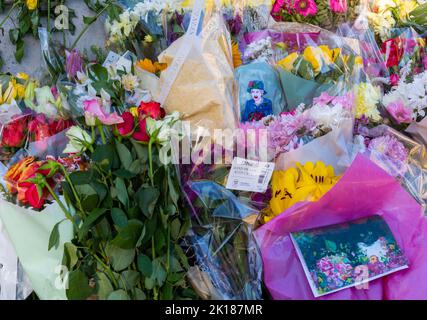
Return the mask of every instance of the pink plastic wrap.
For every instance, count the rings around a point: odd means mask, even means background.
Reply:
[[[363,300],[427,299],[427,284],[424,280],[427,276],[427,218],[423,216],[423,211],[421,207],[394,179],[364,156],[358,155],[351,166],[336,185],[322,198],[318,202],[304,203],[297,204],[258,229],[254,234],[261,249],[264,271],[264,278],[265,284],[274,299],[294,299],[305,300],[314,298],[302,267],[289,236],[291,232],[345,222],[376,214],[382,216],[388,224],[396,239],[409,261],[409,269],[369,282],[369,289],[362,289],[350,288],[318,298],[326,300],[340,300],[344,299]]]

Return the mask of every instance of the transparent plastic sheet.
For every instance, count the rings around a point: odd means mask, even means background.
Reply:
[[[258,249],[254,241],[253,234],[254,225],[260,209],[265,204],[255,196],[263,194],[227,190],[225,186],[233,154],[222,148],[202,140],[193,145],[194,155],[191,163],[182,162],[179,166],[182,191],[192,218],[192,228],[185,240],[185,244],[194,262],[194,266],[189,270],[189,277],[195,289],[203,299],[212,299],[253,300],[262,298],[261,285],[262,265]],[[215,160],[221,160],[221,163],[211,160],[218,147],[221,156],[215,155]]]
[[[334,30],[341,24],[345,22],[351,22],[356,20],[358,16],[358,7],[361,2],[360,0],[312,0],[303,2],[299,0],[276,0],[273,5],[272,11],[271,13],[276,21],[285,21],[309,24],[321,27],[328,30]]]
[[[289,236],[290,232],[346,222],[360,218],[379,214],[387,223],[392,230],[393,234],[409,261],[409,269],[369,282],[369,289],[361,290],[350,288],[318,298],[320,300],[337,300],[348,299],[372,300],[427,299],[427,286],[418,280],[426,277],[427,263],[427,251],[426,244],[427,220],[424,216],[422,208],[399,184],[395,179],[362,155],[358,155],[350,167],[336,185],[317,202],[304,202],[296,204],[254,232],[262,255],[264,270],[264,283],[274,299],[285,299],[308,300],[314,298],[302,266]]]
[[[389,78],[389,71],[385,64],[384,59],[376,40],[373,31],[365,28],[365,23],[362,21],[355,21],[357,22],[353,25],[347,23],[340,25],[337,30],[337,35],[348,38],[359,40],[360,52],[363,58],[365,72],[375,81],[375,77],[384,82]],[[361,15],[358,19],[362,20],[363,16]]]
[[[29,136],[28,125],[31,119],[31,114],[24,114],[20,110],[18,114],[16,109],[11,112],[12,113],[2,115],[2,120],[5,121],[1,123],[0,136],[0,148],[1,152],[0,161],[8,165],[12,163],[17,159],[19,159],[23,152],[22,150],[28,142]]]
[[[305,40],[306,46],[302,51],[283,50],[286,55],[283,59],[276,61],[276,67],[279,73],[283,89],[285,93],[287,105],[291,110],[297,107],[302,103],[310,106],[313,102],[313,98],[320,96],[324,92],[333,90],[337,94],[351,91],[354,85],[363,82],[369,81],[363,69],[363,60],[360,55],[360,49],[357,40],[349,38],[340,37],[330,33],[321,31],[315,40],[306,35]]]
[[[19,262],[18,258],[5,229],[3,226],[1,219],[0,221],[0,296],[0,300],[25,300],[29,295],[33,291],[28,279],[23,270],[22,266]]]
[[[410,81],[415,74],[419,74],[425,70],[425,60],[426,56],[425,47],[425,40],[418,35],[414,29],[410,28],[391,29],[391,38],[383,42],[380,49],[384,62],[390,73],[394,78],[390,78],[390,85],[396,85],[400,79]]]
[[[211,129],[235,128],[237,124],[238,112],[235,102],[236,100],[231,42],[230,35],[219,11],[205,12],[201,0],[197,0],[194,5],[199,9],[193,10],[190,25],[185,35],[177,40],[159,56],[159,61],[170,65],[167,69],[163,71],[160,80],[160,91],[155,96],[155,100],[160,102],[168,112],[178,111],[183,114],[183,120],[188,121],[195,125]],[[200,32],[200,23],[205,24]]]
[[[382,125],[366,131],[364,136],[373,139],[380,137],[389,136],[395,138],[405,149],[404,153],[408,156],[404,159],[400,159],[395,156],[390,155],[379,152],[376,148],[372,148],[368,147],[366,153],[372,161],[382,168],[392,176],[396,178],[401,184],[417,201],[423,207],[426,212],[427,208],[427,155],[425,146],[416,142],[405,135],[385,125]]]

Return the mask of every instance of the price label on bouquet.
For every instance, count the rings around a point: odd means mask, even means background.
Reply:
[[[243,158],[235,157],[233,160],[232,167],[228,179],[226,187],[227,189],[243,191],[258,192],[264,192],[267,190],[269,182],[272,176],[274,170],[275,164],[271,162],[263,162],[245,159]]]

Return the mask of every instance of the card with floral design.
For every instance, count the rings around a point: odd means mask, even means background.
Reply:
[[[408,268],[408,262],[403,252],[397,243],[388,225],[380,216],[375,215],[370,217],[340,224],[323,227],[291,233],[291,238],[299,257],[312,290],[315,297],[317,297],[339,291],[350,287],[367,288],[366,283],[395,272]]]

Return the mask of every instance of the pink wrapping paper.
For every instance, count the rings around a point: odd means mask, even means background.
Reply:
[[[351,288],[317,298],[324,300],[362,299],[371,300],[427,299],[427,219],[424,215],[421,207],[394,179],[364,156],[358,155],[350,167],[336,185],[317,202],[306,202],[297,204],[292,207],[255,231],[255,236],[260,247],[264,268],[264,279],[266,286],[274,299],[296,299],[300,300],[315,299],[289,236],[290,232],[349,221],[376,214],[382,216],[391,229],[399,245],[404,251],[409,261],[409,269],[403,270],[379,279],[369,282],[369,289],[361,289]]]

